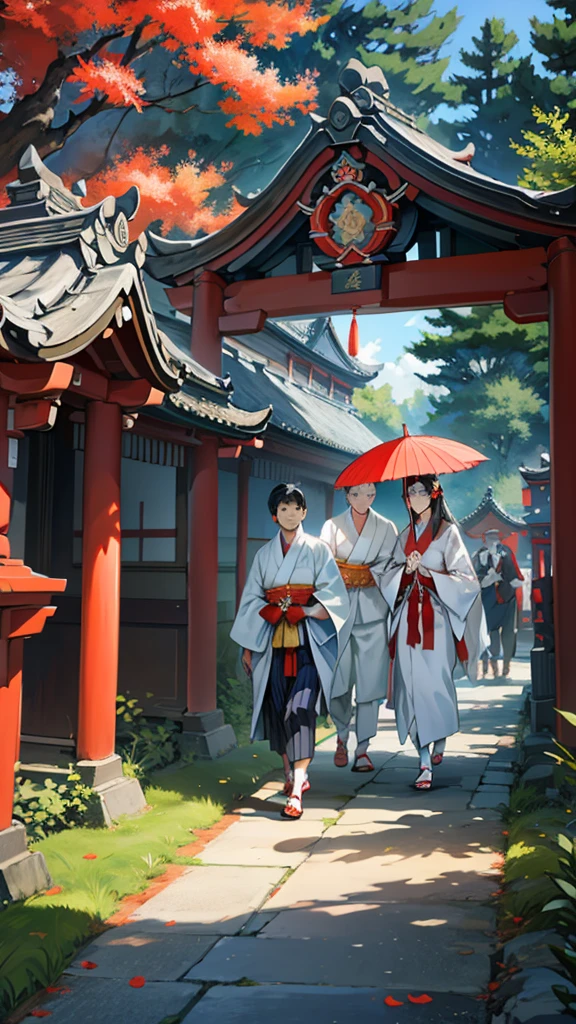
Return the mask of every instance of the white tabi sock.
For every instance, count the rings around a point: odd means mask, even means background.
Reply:
[[[302,789],[304,782],[306,778],[306,771],[301,768],[294,768],[294,781],[292,795],[296,797],[301,798],[302,794]]]
[[[420,768],[426,768],[431,770],[432,766],[431,761],[431,750],[432,744],[428,744],[430,745],[420,747],[419,755],[420,757]]]

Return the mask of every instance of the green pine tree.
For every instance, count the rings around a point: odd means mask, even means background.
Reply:
[[[576,128],[576,0],[547,0],[553,19],[549,22],[540,21],[536,16],[531,19],[532,32],[531,39],[533,47],[544,58],[543,63],[546,70],[552,77],[550,89],[558,105],[570,111],[569,127]]]
[[[476,169],[504,180],[515,182],[521,170],[520,158],[510,150],[510,138],[519,138],[523,130],[529,127],[531,120],[531,111],[535,98],[546,110],[550,105],[548,82],[536,73],[530,57],[512,57],[511,53],[519,41],[516,32],[507,30],[504,19],[493,18],[484,20],[479,35],[472,38],[474,49],[461,51],[461,61],[471,73],[452,76],[451,81],[461,89],[462,103],[474,108],[474,115],[454,124],[454,130],[460,139],[473,142],[477,150],[473,165]]]
[[[436,331],[424,332],[421,339],[409,348],[421,362],[433,364],[437,371],[432,378],[423,377],[443,389],[442,394],[430,396],[433,412],[430,418],[432,432],[451,436],[484,450],[494,463],[485,472],[500,475],[514,471],[523,452],[532,452],[537,444],[547,445],[546,407],[548,398],[548,344],[546,324],[518,325],[509,320],[500,307],[474,307],[469,314],[448,309],[427,320]]]

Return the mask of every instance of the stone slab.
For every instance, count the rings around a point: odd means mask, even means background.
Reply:
[[[394,938],[401,938],[401,943],[408,942],[408,949],[413,938],[438,942],[453,938],[458,948],[473,949],[477,952],[485,952],[490,942],[486,933],[495,929],[496,915],[491,908],[473,903],[431,904],[366,904],[322,903],[318,902],[313,905],[280,911],[264,927],[263,936],[269,938],[346,938],[355,937],[354,941],[363,941],[366,945],[388,939],[388,933]]]
[[[405,944],[406,935],[401,930],[383,931],[379,943],[358,942],[359,936],[309,939],[295,938],[285,939],[262,936],[253,938],[233,937],[222,938],[203,959],[186,974],[186,981],[233,983],[245,978],[262,983],[276,983],[378,987],[384,983],[392,990],[409,986],[427,992],[452,992],[464,994],[479,994],[490,979],[490,960],[487,948],[482,952],[460,957],[458,950],[465,948],[463,941],[458,942],[457,933],[438,928],[411,928],[409,946]]]
[[[514,773],[511,771],[505,771],[492,768],[489,766],[487,770],[482,777],[482,783],[488,783],[492,785],[496,784],[499,785],[511,786],[514,781]]]
[[[98,965],[91,972],[91,977],[128,980],[136,975],[144,976],[147,981],[175,981],[183,977],[209,950],[219,940],[220,935],[204,936],[175,933],[172,927],[163,933],[158,931],[148,934],[124,926],[119,928],[112,928],[82,950],[81,956],[66,970],[66,974],[85,976],[86,972],[80,965],[83,960],[89,960]]]
[[[502,804],[508,807],[510,800],[509,791],[500,793],[494,792],[481,793],[479,790],[474,796],[470,804],[470,809],[496,809]]]
[[[173,982],[148,982],[141,988],[133,988],[124,980],[67,976],[65,985],[71,989],[70,993],[52,995],[42,1002],[42,1008],[51,1013],[54,1024],[121,1024],[157,1024],[166,1017],[176,1016],[186,1011],[200,990],[198,985]]]
[[[487,901],[495,886],[495,872],[490,866],[494,859],[494,854],[476,854],[466,857],[440,852],[405,857],[394,853],[365,858],[327,862],[321,857],[310,857],[266,903],[265,910],[273,910],[313,901],[363,903],[416,902],[433,900],[437,902],[471,900]]]
[[[482,794],[490,792],[493,793],[499,793],[504,794],[509,792],[510,786],[506,784],[491,784],[490,782],[486,782],[481,784],[477,789],[478,794]]]
[[[255,823],[253,836],[247,836],[245,826],[241,835],[234,831],[238,827],[234,824],[224,833],[205,847],[200,856],[204,865],[238,865],[251,867],[266,866],[277,866],[287,868],[294,868],[303,863],[318,840],[319,836],[302,835],[298,836],[286,831],[286,822],[279,822],[278,832],[263,836],[257,834],[258,830]]]
[[[191,930],[217,932],[221,929],[212,925],[220,925],[233,934],[241,928],[252,912],[258,910],[284,874],[283,868],[239,868],[224,866],[191,868],[169,886],[144,904],[132,916],[129,923],[142,922],[146,928],[172,920],[185,925]]]
[[[334,988],[303,986],[264,985],[251,987],[217,986],[210,989],[184,1019],[182,1024],[241,1024],[300,1024],[350,1024],[353,1020],[366,1024],[396,1024],[409,1015],[410,1024],[446,1024],[457,1019],[460,1024],[482,1024],[484,1016],[482,1005],[469,996],[437,996],[431,1004],[411,1005],[407,1000],[407,993],[395,992],[395,997],[403,1002],[404,1017],[400,1018],[398,1010],[384,1005],[387,989],[357,988]]]

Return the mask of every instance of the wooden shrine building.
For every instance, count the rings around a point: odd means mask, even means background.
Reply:
[[[246,410],[235,405],[222,381],[171,342],[157,327],[144,284],[145,235],[130,244],[128,226],[139,205],[137,189],[88,207],[44,166],[34,149],[29,149],[19,165],[19,179],[8,186],[9,205],[0,210],[0,815],[0,898],[28,895],[43,883],[41,855],[27,855],[23,826],[11,824],[14,763],[40,743],[44,760],[50,762],[50,744],[69,740],[64,755],[77,762],[83,777],[99,792],[105,821],[145,805],[138,781],[123,777],[120,759],[114,754],[120,622],[121,542],[131,562],[147,559],[150,574],[131,581],[123,574],[124,619],[135,629],[120,656],[136,676],[148,659],[160,663],[165,680],[180,658],[189,692],[186,648],[146,639],[161,613],[154,601],[137,603],[142,594],[152,598],[158,585],[158,568],[187,563],[186,541],[178,534],[177,519],[187,514],[186,488],[204,491],[202,452],[256,444],[270,417],[270,408]],[[204,519],[200,499],[190,502],[190,556],[218,524]],[[234,743],[233,731],[213,719],[215,740],[223,746]],[[216,579],[204,581],[204,595],[216,597]],[[24,637],[43,633],[24,646]],[[161,418],[153,414],[165,402]],[[21,724],[25,743],[18,742]]]
[[[188,242],[150,236],[147,271],[166,286],[175,309],[192,317],[192,356],[216,374],[222,375],[223,337],[243,338],[260,333],[267,322],[323,316],[356,309],[358,314],[499,303],[511,319],[520,323],[549,320],[551,352],[550,403],[554,572],[558,706],[576,713],[576,687],[571,640],[572,583],[576,570],[572,516],[576,500],[576,477],[570,472],[574,361],[573,326],[576,321],[576,189],[541,194],[495,180],[473,169],[474,147],[454,153],[432,139],[390,101],[388,87],[380,70],[352,59],[340,74],[341,93],[324,116],[312,115],[311,130],[266,189],[243,200],[246,209],[233,223],[208,237]],[[191,627],[190,641],[196,644],[206,633],[210,611],[204,606]],[[217,450],[204,449],[204,473],[217,486]],[[203,569],[213,571],[217,563],[216,539],[203,548]],[[559,725],[562,737],[576,743],[576,733],[564,721]]]

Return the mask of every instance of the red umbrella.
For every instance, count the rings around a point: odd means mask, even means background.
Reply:
[[[484,461],[488,461],[487,457],[471,447],[446,438],[423,435],[410,436],[405,424],[403,427],[403,436],[375,447],[353,461],[339,476],[334,487],[356,486],[365,483],[401,479],[412,476],[435,475],[459,472],[473,467]]]

